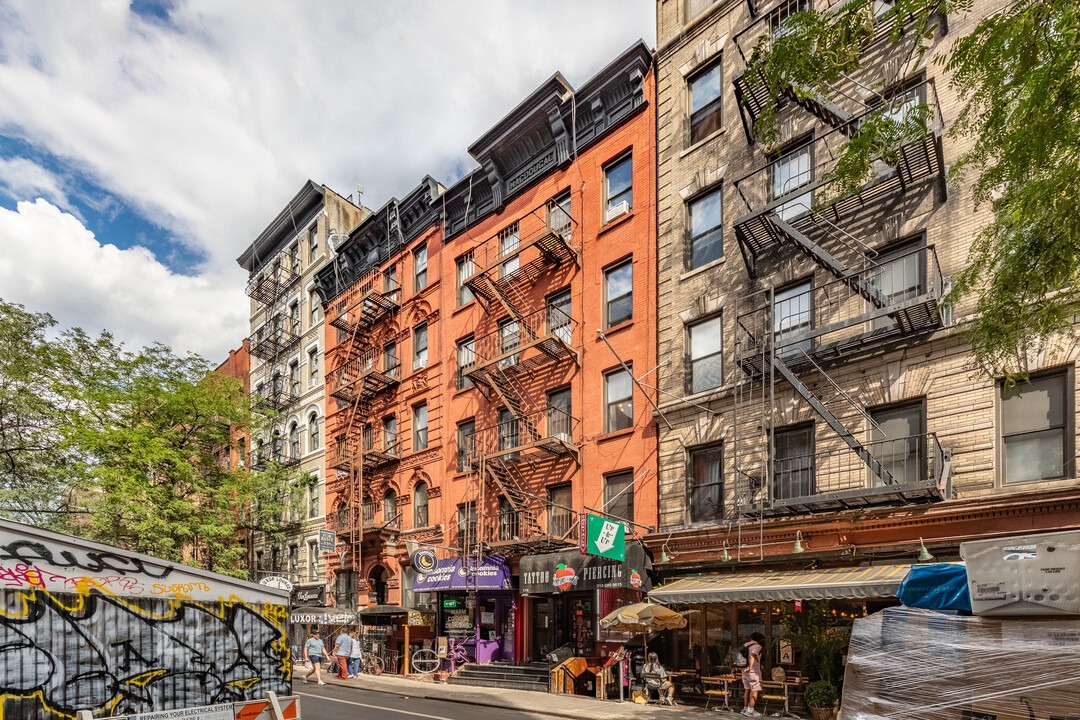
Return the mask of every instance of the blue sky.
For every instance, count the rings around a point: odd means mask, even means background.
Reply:
[[[589,2],[325,2],[315,5],[279,0],[222,3],[216,0],[59,3],[7,0],[0,5],[0,296],[91,331],[107,329],[134,346],[159,341],[218,360],[248,333],[244,277],[234,259],[309,177],[348,195],[363,183],[365,204],[375,207],[408,191],[427,173],[448,184],[474,165],[465,148],[556,69],[577,86],[638,38],[654,45],[654,3],[644,0]]]

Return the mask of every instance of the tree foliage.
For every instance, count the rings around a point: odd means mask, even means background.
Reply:
[[[290,527],[313,480],[276,465],[258,473],[222,460],[233,447],[233,430],[259,424],[239,381],[214,373],[204,359],[191,355],[181,357],[159,344],[130,353],[106,332],[95,338],[78,329],[64,331],[51,340],[46,334],[55,324],[50,316],[28,313],[20,306],[0,302],[0,457],[5,461],[0,474],[0,512],[14,518],[72,532],[121,547],[244,577],[247,563],[241,535],[259,530],[278,540]]]
[[[1025,374],[1027,360],[1053,337],[1074,334],[1074,319],[1080,311],[1080,102],[1080,6],[1073,0],[1022,0],[980,20],[970,33],[956,40],[948,51],[934,59],[949,75],[949,83],[964,104],[948,133],[969,146],[950,170],[950,185],[970,184],[976,206],[990,203],[993,220],[974,239],[966,267],[955,275],[948,302],[954,304],[973,294],[977,302],[965,328],[976,365],[987,373],[1012,377]],[[821,100],[833,98],[835,84],[864,67],[863,50],[883,23],[891,27],[886,41],[899,48],[903,68],[917,67],[931,47],[937,16],[970,12],[972,0],[899,0],[875,25],[873,0],[852,0],[836,10],[806,11],[788,17],[778,38],[761,37],[748,61],[747,76],[764,83],[773,101],[786,94]],[[881,82],[871,89],[883,94],[886,102],[862,115],[827,179],[834,181],[818,202],[827,202],[872,180],[877,159],[894,166],[898,149],[923,133],[933,110],[927,106],[898,120],[889,105],[887,88]],[[768,145],[778,140],[777,103],[769,103],[755,123],[755,135]]]

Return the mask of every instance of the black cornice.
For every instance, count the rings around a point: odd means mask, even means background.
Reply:
[[[480,166],[452,186],[445,194],[445,242],[450,240],[478,221],[502,210],[507,201],[558,168],[564,168],[570,163],[576,133],[576,149],[580,153],[648,104],[644,94],[644,78],[653,63],[652,53],[643,41],[638,41],[576,91],[558,73],[548,80],[491,129],[469,147],[469,152]]]
[[[425,176],[419,185],[400,200],[393,198],[357,226],[335,250],[333,260],[317,272],[314,279],[314,287],[319,294],[325,308],[331,300],[350,286],[368,268],[382,264],[397,255],[414,240],[439,221],[441,205],[438,201],[444,187],[429,176]]]
[[[325,192],[322,186],[309,179],[278,215],[244,251],[237,259],[238,264],[251,274],[255,274],[284,247],[293,239],[298,231],[304,229],[325,205]]]

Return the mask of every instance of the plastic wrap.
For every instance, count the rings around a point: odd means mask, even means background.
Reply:
[[[1080,720],[1080,618],[994,618],[956,615],[898,606],[855,620],[851,636],[839,720]]]

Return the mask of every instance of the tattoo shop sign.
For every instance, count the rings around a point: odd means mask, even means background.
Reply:
[[[624,560],[618,561],[590,555],[583,555],[576,550],[522,557],[520,563],[519,587],[522,595],[532,595],[611,588],[635,589],[645,593],[652,588],[648,573],[652,565],[640,542],[624,543]]]
[[[44,590],[62,593],[88,594],[92,591],[120,597],[144,597],[201,601],[238,600],[249,603],[288,604],[288,592],[279,589],[262,586],[86,540],[0,520],[0,589]]]

